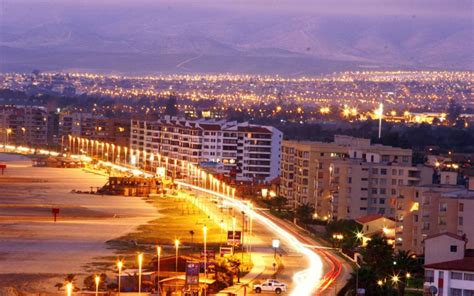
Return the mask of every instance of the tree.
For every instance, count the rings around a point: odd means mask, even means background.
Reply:
[[[447,113],[447,117],[448,121],[450,124],[454,124],[459,116],[462,112],[462,106],[458,104],[457,103],[454,99],[451,99],[448,104]]]
[[[421,265],[417,262],[415,255],[409,251],[399,250],[393,258],[395,274],[399,274],[400,281],[397,286],[398,286],[398,294],[402,296],[404,295],[407,282],[408,278],[407,274],[413,275],[413,274],[421,272],[423,270]]]
[[[64,285],[63,283],[58,283],[56,284],[55,284],[54,288],[55,286],[58,290],[59,292],[60,290]]]
[[[308,223],[312,221],[313,214],[314,212],[314,208],[308,203],[304,203],[306,204],[299,205],[296,209],[296,215],[297,219],[304,223]]]
[[[356,247],[360,245],[360,241],[357,237],[356,234],[362,231],[362,226],[355,221],[351,220],[342,219],[340,220],[332,221],[327,224],[326,229],[327,236],[330,238],[335,234],[342,234],[344,238],[341,243],[341,247],[351,249]]]
[[[369,240],[366,247],[363,251],[363,259],[367,266],[373,270],[377,276],[384,276],[391,273],[393,269],[393,248],[387,243],[387,239],[383,236],[377,235],[372,237],[370,241]]]
[[[287,198],[279,195],[279,196],[274,197],[272,200],[272,206],[276,208],[278,212],[281,212],[282,208],[287,204]]]
[[[95,290],[96,288],[95,279],[96,275],[90,275],[84,279],[83,283],[87,290]],[[101,273],[103,274],[100,274],[99,290],[104,290],[106,287],[107,276],[105,273]]]
[[[191,236],[191,243],[193,243],[193,239],[194,235],[195,234],[193,230],[190,230],[189,233]]]
[[[165,107],[165,115],[174,116],[175,116],[178,114],[177,103],[177,99],[175,95],[170,95]]]

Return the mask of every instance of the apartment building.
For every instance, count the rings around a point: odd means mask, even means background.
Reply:
[[[21,145],[35,147],[46,147],[48,144],[47,138],[48,118],[48,112],[44,107],[38,106],[0,106],[0,134],[2,137],[2,144]]]
[[[224,174],[239,181],[268,182],[279,176],[280,164],[280,154],[282,135],[280,131],[272,127],[225,121],[207,120],[187,120],[167,117],[157,121],[139,121],[133,120],[131,124],[131,139],[130,148],[141,151],[145,151],[148,155],[152,153],[159,153],[161,156],[179,160],[184,160],[195,164],[204,163],[222,163]],[[169,169],[175,169],[172,162]],[[139,165],[145,165],[141,159]],[[179,171],[180,167],[175,168]]]
[[[414,185],[420,182],[431,182],[431,173],[423,168],[412,167],[411,162],[412,154],[411,150],[375,144],[371,144],[369,139],[364,139],[347,136],[335,135],[334,143],[312,142],[283,141],[282,148],[281,177],[281,194],[287,198],[293,206],[306,203],[310,203],[315,207],[317,215],[323,219],[344,219],[355,218],[371,214],[381,214],[390,217],[395,217],[394,199],[398,193],[398,187],[405,185]]]
[[[90,139],[102,141],[128,147],[130,139],[130,120],[126,119],[107,118],[102,116],[94,115],[90,113],[63,113],[59,115],[59,137],[58,141],[60,141],[64,144],[68,136],[84,137]]]
[[[404,187],[400,189],[400,193],[397,199],[397,215],[396,248],[404,250],[409,250],[420,254],[424,254],[424,241],[429,236],[445,232],[453,233],[460,236],[465,235],[469,238],[474,238],[474,215],[474,189],[470,189],[460,185],[453,185],[450,179],[454,178],[451,171],[441,175],[441,184],[436,184],[420,186]],[[467,243],[469,248],[474,248],[474,240],[472,239]],[[474,178],[472,176],[469,183],[474,187]]]
[[[59,117],[59,132],[60,138],[64,138],[69,136],[69,135],[77,137],[84,137],[88,138],[92,137],[95,128],[94,121],[94,116],[90,113],[62,113]]]

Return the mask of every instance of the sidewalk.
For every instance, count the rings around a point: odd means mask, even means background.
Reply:
[[[263,250],[256,252],[252,252],[252,258],[253,266],[250,272],[240,279],[240,283],[237,283],[227,288],[222,290],[215,295],[222,296],[226,296],[234,294],[237,295],[245,295],[244,286],[246,286],[246,291],[247,293],[251,292],[252,288],[252,282],[260,276],[265,275],[269,278],[273,276],[275,272],[272,265],[274,261],[271,248],[260,248]],[[265,252],[266,249],[270,252]]]

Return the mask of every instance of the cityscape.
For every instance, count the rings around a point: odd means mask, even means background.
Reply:
[[[474,83],[472,19],[472,1],[433,2],[431,7],[406,1],[342,1],[333,5],[327,1],[288,0],[232,2],[211,0],[195,3],[189,0],[169,1],[126,0],[112,1],[2,0],[0,8],[0,78],[0,296],[58,295],[205,296],[287,295],[356,296],[474,296]]]

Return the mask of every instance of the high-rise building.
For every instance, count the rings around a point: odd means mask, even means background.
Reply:
[[[166,117],[165,119],[154,121],[144,121],[132,120],[131,129],[131,139],[130,148],[136,150],[143,151],[148,155],[155,153],[171,159],[182,160],[196,164],[203,163],[214,163],[221,164],[226,175],[239,181],[268,182],[278,177],[280,168],[280,153],[282,137],[282,133],[273,127],[225,121],[205,120],[188,120]],[[139,159],[139,165],[144,165],[144,159]],[[175,164],[170,163],[170,168]]]
[[[104,141],[105,142],[128,147],[130,139],[130,120],[126,119],[109,118],[102,116],[89,113],[61,113],[59,116],[59,134],[58,141],[62,142],[63,147],[66,142],[69,135],[77,137],[82,137],[94,140]]]
[[[0,106],[0,130],[2,137],[2,144],[19,145],[34,147],[46,147],[48,144],[47,140],[48,114],[46,108],[39,106]]]
[[[411,185],[432,181],[430,170],[423,167],[415,167],[411,166],[412,150],[395,147],[371,144],[369,139],[363,139],[336,135],[333,143],[312,142],[284,141],[282,149],[281,186],[281,194],[287,198],[293,206],[308,203],[314,206],[318,217],[325,219],[342,219],[355,218],[370,214],[380,214],[390,217],[395,217],[395,204],[394,199],[398,195],[398,186]]]

